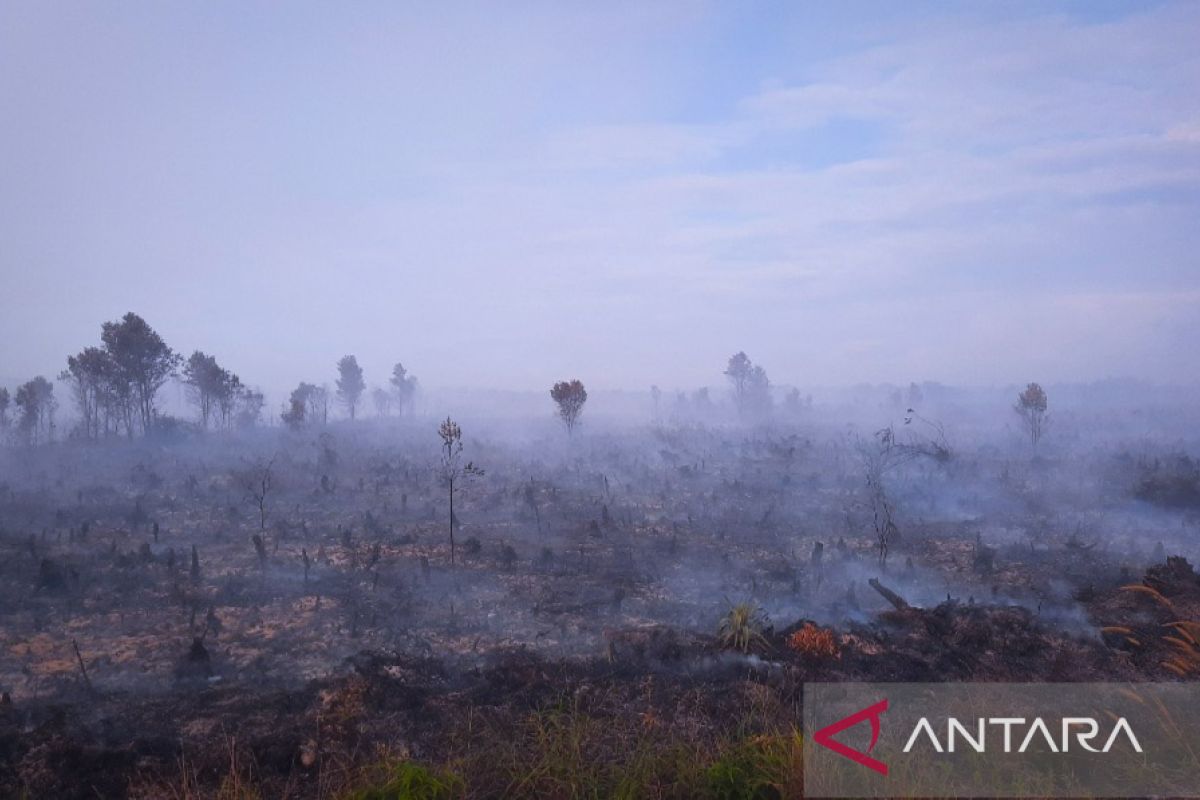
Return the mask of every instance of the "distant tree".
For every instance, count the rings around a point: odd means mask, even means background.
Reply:
[[[1025,390],[1019,394],[1014,410],[1022,420],[1023,424],[1030,436],[1032,444],[1035,450],[1043,436],[1048,419],[1047,410],[1048,406],[1047,395],[1038,383],[1034,382],[1028,384]]]
[[[724,373],[731,382],[734,401],[739,417],[745,420],[765,418],[770,413],[772,404],[770,384],[767,374],[762,367],[754,364],[744,352],[740,351],[730,357]]]
[[[397,414],[402,417],[406,409],[411,409],[412,403],[418,384],[416,377],[408,373],[402,363],[398,362],[394,365],[390,381],[397,400]]]
[[[238,376],[226,370],[222,370],[220,383],[218,387],[217,398],[217,410],[219,414],[219,420],[222,428],[232,429],[237,421],[239,410],[246,399],[246,394],[249,390],[243,386]]]
[[[10,395],[8,389],[4,387],[0,387],[0,432],[6,431],[8,424],[8,418],[7,414],[10,403]]]
[[[235,422],[236,426],[243,429],[256,427],[260,423],[265,402],[263,392],[243,387],[238,396],[237,409],[235,413]]]
[[[96,347],[87,347],[77,355],[68,357],[68,367],[58,377],[69,384],[81,417],[77,434],[87,439],[98,439],[103,434],[110,432],[110,426],[120,418],[113,384],[115,373],[115,364],[107,351]]]
[[[221,367],[214,357],[196,350],[188,359],[183,370],[184,382],[189,388],[193,401],[197,406],[202,427],[207,430],[211,419],[219,422],[221,427],[231,428],[235,409],[243,388],[238,376]]]
[[[281,416],[282,421],[290,427],[294,429],[300,428],[313,419],[313,395],[321,391],[318,387],[312,384],[301,382],[291,393],[289,400],[284,412]]]
[[[38,376],[17,388],[13,403],[19,410],[18,429],[30,444],[52,441],[54,424],[53,419],[57,404],[53,395],[53,386],[44,376]]]
[[[393,394],[379,387],[372,388],[371,396],[376,411],[376,415],[380,417],[385,417],[389,416],[394,399]]]
[[[753,367],[752,362],[743,350],[730,357],[724,373],[731,383],[735,405],[740,415],[744,413],[747,389]]]
[[[337,382],[337,395],[339,399],[348,410],[351,420],[355,419],[357,406],[365,389],[365,383],[363,377],[363,372],[354,355],[346,355],[337,362],[339,376]]]
[[[324,384],[320,386],[313,386],[308,396],[309,420],[315,422],[319,421],[323,425],[328,423],[330,396],[329,386]]]
[[[178,369],[181,359],[139,315],[129,312],[118,322],[103,323],[101,337],[105,348],[114,363],[114,387],[116,396],[133,408],[125,414],[128,431],[132,437],[132,418],[136,416],[144,433],[151,429],[155,416],[155,400],[158,390]]]
[[[762,367],[754,364],[744,352],[740,351],[730,357],[724,373],[731,382],[735,406],[741,419],[763,418],[770,413],[772,403],[770,391],[770,383],[766,372]]]
[[[450,561],[452,566],[455,562],[455,540],[454,536],[456,520],[454,510],[454,494],[461,489],[463,482],[477,476],[482,476],[485,472],[471,462],[462,463],[463,448],[461,427],[448,416],[439,426],[438,434],[442,441],[441,461],[439,467],[439,477],[448,489],[449,501],[449,527]]]
[[[559,415],[569,434],[573,433],[588,397],[587,392],[582,382],[577,379],[555,383],[550,392],[551,397],[557,405]]]
[[[658,419],[660,414],[660,405],[662,394],[661,389],[656,385],[652,385],[650,388],[650,393],[654,408],[654,415],[655,419]]]

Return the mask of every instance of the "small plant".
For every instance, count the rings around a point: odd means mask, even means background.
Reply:
[[[718,629],[718,639],[723,647],[737,650],[743,653],[749,653],[753,647],[768,645],[763,633],[768,623],[766,616],[762,609],[749,602],[732,604],[720,623]]]
[[[371,785],[350,791],[343,796],[343,800],[443,800],[463,796],[467,787],[462,778],[449,771],[437,771],[406,761],[398,764],[380,766],[379,771],[383,774]]]
[[[1162,637],[1176,652],[1163,662],[1163,666],[1181,677],[1187,677],[1200,673],[1200,622],[1189,620],[1177,620],[1162,626],[1171,629],[1175,635],[1166,635]]]
[[[789,736],[756,736],[735,744],[725,751],[708,767],[706,776],[710,795],[719,800],[773,800],[797,795],[802,780],[801,763],[801,742],[799,734],[794,733]]]
[[[801,629],[794,632],[787,638],[787,648],[803,656],[813,658],[840,658],[840,650],[832,631],[818,627],[811,623],[805,623]]]

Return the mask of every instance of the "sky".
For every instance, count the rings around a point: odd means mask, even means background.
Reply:
[[[68,355],[98,341],[101,323],[136,310],[184,355],[199,348],[268,392],[334,379],[339,356],[355,353],[374,386],[399,359],[428,387],[538,388],[570,376],[601,389],[718,385],[728,355],[743,349],[778,383],[800,386],[931,380],[975,386],[1130,377],[1169,384],[1200,380],[1200,3],[397,3],[69,3],[0,1],[0,376],[9,381],[59,372]]]

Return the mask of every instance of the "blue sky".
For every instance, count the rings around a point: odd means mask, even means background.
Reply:
[[[570,374],[605,389],[715,384],[727,355],[743,348],[779,382],[806,385],[929,379],[970,384],[1071,381],[1126,376],[1171,383],[1200,380],[1200,129],[1200,3],[933,3],[102,4],[0,3],[0,376],[56,373],[68,354],[97,339],[100,322],[136,309],[180,350],[204,349],[268,390],[332,377],[337,357],[355,352],[375,383],[400,359],[428,385],[537,388]]]

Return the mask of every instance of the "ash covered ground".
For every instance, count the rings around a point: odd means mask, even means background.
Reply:
[[[453,559],[446,455],[436,416],[387,419],[6,449],[0,502],[0,784],[15,796],[208,796],[245,783],[263,796],[338,797],[377,759],[416,759],[469,772],[463,791],[477,796],[572,795],[522,759],[556,736],[582,736],[597,762],[628,769],[619,745],[653,733],[714,754],[739,735],[799,728],[800,687],[810,680],[1192,680],[1199,670],[1200,580],[1196,574],[1200,489],[1194,442],[1178,431],[1187,409],[1149,410],[1063,402],[1053,431],[1035,451],[1013,420],[950,390],[918,410],[881,391],[862,391],[856,404],[809,404],[756,426],[709,418],[687,403],[632,421],[596,416],[569,435],[551,420],[461,416],[460,474],[453,493]],[[691,793],[683,777],[665,778],[656,794]],[[511,748],[507,770],[478,754]],[[598,719],[607,733],[585,736],[574,728]]]

